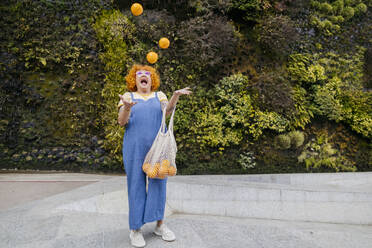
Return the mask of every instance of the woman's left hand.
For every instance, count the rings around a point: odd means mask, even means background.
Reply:
[[[169,103],[166,104],[166,115],[168,116],[174,109],[178,100],[180,95],[188,95],[192,93],[192,91],[190,91],[190,87],[187,87],[182,89],[174,91],[173,95],[170,100]]]
[[[174,93],[174,95],[178,96],[183,95],[188,95],[192,93],[192,91],[190,91],[190,87],[188,87],[178,90],[177,89]]]

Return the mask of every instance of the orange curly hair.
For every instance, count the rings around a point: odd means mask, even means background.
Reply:
[[[137,91],[136,80],[136,72],[140,70],[145,70],[150,72],[151,74],[151,91],[155,91],[160,85],[160,77],[158,73],[155,68],[146,65],[134,64],[125,77],[127,88],[129,91],[133,92]]]

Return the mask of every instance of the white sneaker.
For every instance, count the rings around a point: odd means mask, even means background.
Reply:
[[[176,238],[174,233],[163,223],[162,223],[160,227],[156,226],[154,233],[159,236],[162,236],[162,239],[166,241],[174,241]]]
[[[143,247],[147,244],[146,243],[143,237],[142,232],[141,230],[130,230],[130,235],[129,235],[131,242],[132,246],[137,247]]]

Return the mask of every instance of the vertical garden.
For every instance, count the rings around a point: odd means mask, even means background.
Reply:
[[[126,91],[124,77],[133,63],[147,64],[146,55],[151,49],[159,54],[159,59],[154,66],[162,76],[160,89],[170,98],[174,90],[189,86],[194,92],[178,102],[175,118],[175,134],[178,146],[177,165],[180,174],[288,173],[307,172],[372,171],[372,0],[209,0],[139,1],[144,7],[144,13],[136,17],[129,12],[132,1],[92,0],[3,0],[0,6],[1,39],[0,68],[0,168],[105,172],[123,172],[122,155],[122,140],[125,130],[117,124],[117,111],[118,95]],[[172,42],[168,49],[162,50],[156,45],[161,37],[166,37]]]

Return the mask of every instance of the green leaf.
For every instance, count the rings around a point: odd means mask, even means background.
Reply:
[[[46,66],[46,59],[44,58],[39,58],[40,62],[45,66]]]

